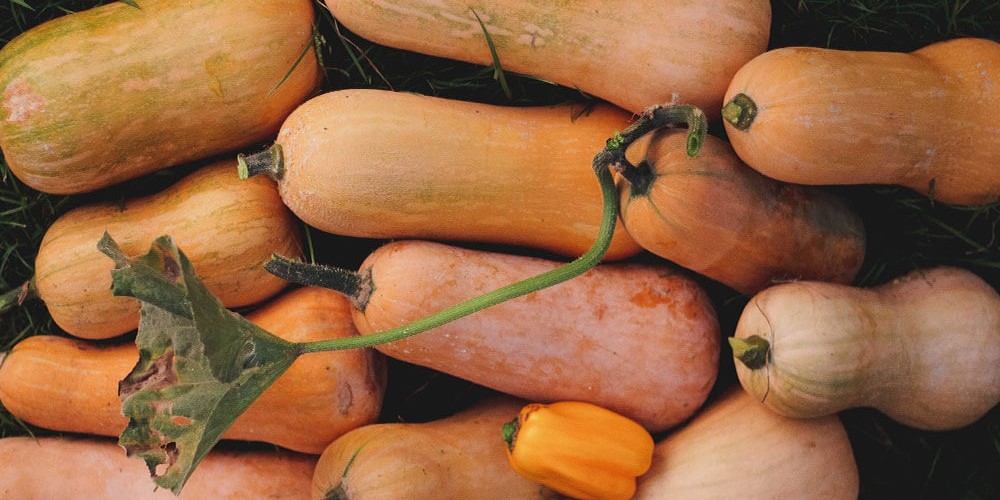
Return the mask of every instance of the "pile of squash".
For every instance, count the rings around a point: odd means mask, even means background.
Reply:
[[[125,428],[117,386],[139,358],[130,336],[140,321],[137,301],[110,295],[112,262],[95,247],[106,230],[129,255],[141,255],[160,234],[171,234],[213,294],[266,330],[291,341],[365,335],[402,325],[516,281],[556,268],[592,246],[602,214],[601,192],[589,166],[606,141],[654,105],[688,104],[702,110],[711,130],[696,156],[686,155],[684,130],[668,126],[645,135],[628,148],[629,167],[615,170],[621,218],[602,262],[581,276],[396,342],[370,348],[305,355],[232,426],[185,486],[182,498],[578,498],[856,498],[860,485],[857,461],[838,412],[869,406],[914,429],[938,431],[969,427],[1000,403],[1000,294],[974,273],[958,267],[921,268],[877,287],[857,287],[868,244],[862,215],[830,185],[898,184],[947,205],[968,206],[1000,201],[1000,132],[987,111],[1000,107],[1000,42],[983,39],[951,39],[907,54],[768,47],[772,9],[769,1],[549,2],[499,1],[480,6],[458,1],[135,0],[67,14],[29,30],[0,49],[0,150],[17,181],[46,194],[91,197],[50,224],[37,251],[32,281],[4,296],[41,299],[61,332],[33,332],[0,356],[0,404],[17,419],[58,435],[0,438],[0,497],[169,498],[112,440]],[[380,45],[517,72],[585,93],[590,100],[548,105],[490,104],[369,88],[332,89],[324,80],[316,16],[331,15],[347,29]],[[540,453],[553,443],[580,447],[535,477],[511,466],[500,429],[530,403],[587,402],[638,424],[600,430],[610,436],[644,433],[656,439],[645,468],[630,473],[611,468],[585,474],[587,448],[605,441],[571,428],[556,441],[521,444],[523,453]],[[465,381],[489,396],[424,422],[393,422],[385,410],[397,382],[390,367],[405,365]],[[345,286],[326,288],[289,284],[262,268],[272,254],[308,260],[316,231],[366,252]],[[110,198],[116,186],[169,168],[184,175],[148,194]],[[720,321],[718,289],[746,306],[737,321]],[[257,175],[242,180],[248,156]],[[719,376],[734,369],[739,382]]]

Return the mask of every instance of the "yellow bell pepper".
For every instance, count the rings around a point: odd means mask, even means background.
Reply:
[[[507,444],[507,457],[512,468],[522,476],[573,498],[593,500],[625,500],[634,495],[637,477],[645,473],[651,465],[654,443],[651,435],[638,423],[613,411],[585,402],[568,401],[549,404],[529,404],[522,408],[518,417],[503,426],[502,435]]]

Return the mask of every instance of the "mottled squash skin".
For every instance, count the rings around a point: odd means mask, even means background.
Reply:
[[[141,10],[120,1],[58,18],[27,31],[0,49],[0,148],[14,175],[29,186],[48,193],[69,194],[91,191],[164,168],[232,150],[272,137],[288,113],[311,94],[318,84],[319,69],[311,43],[314,10],[309,0],[138,0]],[[296,60],[307,50],[305,57],[296,65]]]
[[[585,0],[497,0],[479,3],[462,0],[325,0],[330,10],[349,30],[382,45],[489,66],[493,60],[480,20],[489,34],[504,70],[530,75],[591,94],[633,112],[676,100],[702,108],[710,118],[718,118],[724,92],[732,76],[744,63],[768,48],[772,8],[767,0],[655,0],[649,1]]]
[[[157,237],[168,233],[184,249],[207,288],[228,307],[240,307],[260,302],[280,292],[288,284],[263,269],[262,265],[274,252],[297,258],[302,255],[300,228],[292,214],[282,203],[273,182],[265,178],[241,181],[229,160],[204,165],[162,191],[141,197],[79,206],[60,216],[45,232],[36,257],[34,282],[37,293],[58,325],[68,333],[81,338],[96,339],[111,338],[135,329],[139,322],[139,302],[132,297],[114,296],[111,292],[111,271],[115,264],[96,247],[105,231],[130,255],[142,255]]]
[[[706,292],[692,279],[669,266],[633,263],[600,265],[571,280],[508,301],[419,334],[397,341],[376,345],[376,349],[396,359],[438,370],[531,401],[577,400],[598,404],[637,421],[652,432],[661,431],[687,420],[705,401],[718,373],[719,327],[715,310]],[[354,309],[355,323],[363,336],[403,325],[516,281],[535,276],[559,266],[560,262],[523,256],[473,250],[432,242],[407,240],[390,243],[377,249],[360,266],[362,275],[370,273],[372,292],[363,310]]]

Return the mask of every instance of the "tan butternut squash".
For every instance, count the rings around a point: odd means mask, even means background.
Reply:
[[[734,149],[747,164],[769,177],[798,184],[899,184],[945,203],[964,205],[984,204],[1000,199],[1000,176],[994,166],[1000,159],[1000,135],[989,111],[1000,106],[1000,43],[984,39],[964,38],[935,43],[910,53],[850,51],[804,47],[779,48],[754,58],[736,73],[726,93],[725,126]]]
[[[602,215],[601,191],[592,169],[592,160],[612,134],[628,125],[630,114],[603,104],[590,109],[580,105],[522,108],[496,106],[379,90],[339,90],[313,98],[295,110],[283,125],[274,148],[243,159],[248,173],[268,172],[276,178],[283,202],[304,222],[325,232],[365,238],[409,238],[484,242],[523,246],[574,258],[583,254],[595,240]],[[606,257],[617,260],[637,254],[641,248],[619,227]]]
[[[36,426],[61,431],[111,436],[119,435],[128,421],[122,414],[118,383],[128,374],[140,357],[133,343],[95,344],[82,340],[46,335],[35,335],[20,341],[0,362],[0,401],[11,414]],[[224,433],[223,439],[263,441],[301,452],[318,454],[336,437],[356,427],[375,422],[380,414],[386,382],[386,366],[382,355],[369,349],[316,353],[301,357]],[[336,292],[320,288],[300,288],[287,293],[247,316],[257,325],[289,341],[309,341],[357,335],[348,302]]]
[[[337,439],[324,450],[315,468],[312,490],[312,499],[364,500],[368,499],[421,500],[431,498],[446,500],[486,498],[501,500],[558,498],[551,490],[521,477],[508,465],[500,432],[502,425],[518,412],[524,402],[507,396],[499,396],[481,402],[449,417],[424,423],[382,423],[364,426],[351,431]]]
[[[267,273],[261,266],[273,252],[301,256],[300,231],[296,220],[281,202],[273,182],[263,178],[241,183],[229,162],[221,161],[200,168],[160,192],[122,202],[110,201],[77,207],[58,218],[47,230],[40,245],[35,262],[34,287],[58,326],[70,334],[89,339],[110,338],[135,329],[139,320],[139,303],[130,297],[114,297],[111,292],[112,261],[96,248],[105,230],[132,256],[145,252],[154,239],[163,234],[170,234],[185,250],[207,287],[227,306],[236,307],[254,304],[274,295],[286,286],[285,282]]]
[[[757,400],[782,415],[809,418],[832,414],[851,407],[874,407],[900,423],[924,430],[950,430],[972,424],[1000,402],[1000,296],[991,286],[971,272],[957,268],[941,267],[916,271],[876,288],[866,289],[819,282],[801,282],[778,285],[757,294],[743,310],[732,341],[740,383]]]
[[[206,500],[238,500],[249,499],[301,500],[309,498],[310,476],[316,462],[316,457],[277,450],[242,450],[220,447],[207,454],[179,497],[166,489],[156,487],[142,461],[126,457],[125,453],[113,440],[93,437],[23,437],[0,438],[0,498],[23,500],[50,500],[56,498],[71,498],[79,500],[127,499],[132,500]]]
[[[120,1],[62,16],[23,33],[0,49],[0,148],[15,177],[39,191],[61,194],[88,192],[170,166],[216,155],[272,137],[287,114],[313,92],[319,81],[319,69],[312,44],[313,5],[307,0],[137,0],[138,8]]]
[[[728,390],[712,401],[692,420],[657,443],[654,448],[652,466],[638,481],[635,500],[658,500],[672,498],[716,500],[724,498],[777,499],[855,500],[859,492],[859,472],[845,428],[836,416],[805,420],[782,417],[761,407],[744,391],[736,387]]]
[[[664,0],[623,2],[606,0],[532,1],[502,0],[476,4],[460,0],[394,0],[377,2],[369,0],[325,0],[334,16],[353,32],[380,44],[437,56],[486,65],[494,63],[489,44],[493,44],[502,68],[511,72],[527,74],[586,92],[634,112],[676,100],[704,108],[709,116],[717,119],[726,85],[740,66],[767,48],[771,21],[771,3],[763,0]]]

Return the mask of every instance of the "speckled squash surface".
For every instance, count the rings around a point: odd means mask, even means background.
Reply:
[[[162,235],[169,234],[190,259],[207,288],[229,307],[247,306],[277,294],[287,284],[263,269],[262,265],[275,252],[295,258],[302,255],[300,228],[293,216],[282,203],[273,182],[265,178],[240,181],[233,167],[236,161],[229,160],[202,166],[160,192],[132,199],[101,202],[77,207],[59,217],[46,231],[36,256],[34,282],[39,296],[60,328],[80,338],[100,339],[113,337],[135,329],[139,321],[139,302],[131,297],[114,297],[111,292],[111,272],[114,262],[98,250],[97,244],[105,231],[130,255],[140,255],[148,251],[153,240]]]
[[[307,0],[138,0],[139,9],[120,1],[60,17],[23,33],[0,49],[0,148],[13,174],[30,187],[49,193],[68,194],[92,191],[163,168],[230,151],[272,137],[288,113],[311,94],[318,84],[319,70],[312,44],[313,5]]]

